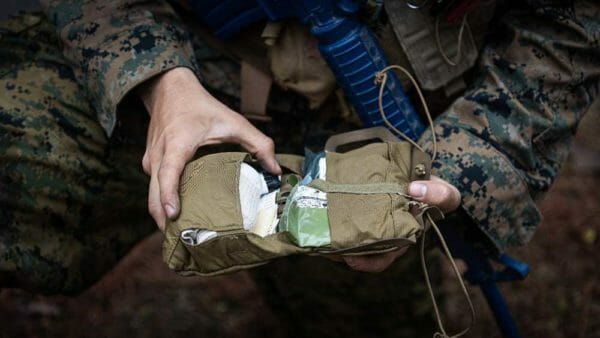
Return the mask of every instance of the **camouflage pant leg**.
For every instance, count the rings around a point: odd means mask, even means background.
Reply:
[[[333,262],[320,257],[296,256],[276,261],[253,270],[252,273],[267,301],[284,325],[290,337],[423,337],[431,336],[436,328],[432,315],[432,309],[418,261],[418,248],[412,248],[384,272],[375,274],[358,272],[351,269],[343,263]],[[434,273],[434,286],[439,284],[439,274]],[[429,270],[435,273],[437,264],[432,265]]]
[[[0,286],[18,286],[45,293],[71,293],[79,291],[93,283],[138,241],[155,228],[146,213],[146,195],[147,179],[140,169],[141,157],[144,147],[144,136],[118,136],[107,139],[83,93],[76,83],[72,72],[61,55],[53,30],[41,16],[25,15],[0,24],[4,27],[0,32]]]

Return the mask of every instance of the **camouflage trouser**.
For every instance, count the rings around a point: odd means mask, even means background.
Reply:
[[[135,131],[128,127],[127,133],[120,131],[109,140],[98,123],[82,89],[76,83],[72,72],[59,50],[57,38],[48,24],[38,16],[31,15],[4,22],[0,35],[0,285],[13,285],[48,293],[69,293],[76,292],[96,281],[139,240],[156,229],[145,211],[147,178],[140,169],[140,161],[145,145],[143,125]],[[141,121],[144,112],[134,112]]]
[[[141,172],[141,159],[144,147],[145,112],[140,109],[122,109],[115,135],[108,139],[97,121],[84,92],[76,83],[71,70],[62,56],[52,29],[41,16],[24,16],[2,24],[0,45],[0,286],[16,286],[47,293],[73,293],[81,290],[100,278],[135,243],[156,228],[146,212],[147,177]],[[252,272],[276,312],[290,329],[290,336],[413,336],[433,330],[428,303],[414,249],[383,274],[358,273],[339,263],[312,257],[296,257],[271,263]],[[307,133],[310,115],[305,115],[303,121],[262,126],[274,136],[279,152],[300,151],[307,139],[320,144],[328,133],[344,127],[335,117],[320,116],[316,119],[322,127],[316,129],[314,121],[310,122],[311,133]],[[200,44],[196,46],[200,63],[208,67],[214,55]],[[212,67],[221,70],[226,66]]]
[[[436,328],[433,320],[431,304],[427,294],[417,256],[418,248],[412,248],[384,272],[376,274],[357,272],[340,263],[335,263],[319,257],[297,256],[273,262],[252,271],[256,281],[272,308],[285,324],[289,337],[430,337]],[[434,263],[428,270],[440,272],[431,252],[426,259]],[[439,285],[440,275],[434,272],[434,285]]]

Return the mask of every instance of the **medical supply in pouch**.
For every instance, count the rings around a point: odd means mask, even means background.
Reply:
[[[350,255],[381,253],[412,244],[423,234],[426,224],[421,217],[412,215],[410,209],[413,204],[407,196],[409,181],[429,178],[430,157],[407,142],[401,142],[384,128],[380,127],[335,136],[328,141],[326,151],[304,157],[293,155],[278,155],[277,159],[284,172],[278,179],[260,169],[258,163],[247,153],[222,153],[207,155],[188,164],[182,176],[180,185],[181,215],[167,224],[164,245],[164,258],[170,268],[182,274],[213,275],[263,264],[273,259],[293,254]],[[386,142],[371,143],[345,152],[334,151],[345,143],[353,143],[375,138],[382,139]]]

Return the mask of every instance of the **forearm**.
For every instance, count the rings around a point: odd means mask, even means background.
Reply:
[[[566,158],[577,124],[598,94],[600,72],[599,25],[600,12],[597,4],[577,2],[575,13],[537,9],[535,14],[524,11],[515,11],[504,18],[503,25],[481,56],[480,73],[471,89],[451,106],[449,110],[436,120],[436,132],[439,142],[438,160],[434,164],[435,174],[454,184],[462,193],[464,210],[500,250],[508,246],[522,245],[530,239],[541,218],[536,203],[550,187]],[[428,132],[421,140],[431,149]]]
[[[153,77],[175,67],[186,67],[195,70],[196,66],[192,48],[185,29],[168,3],[159,1],[57,1],[47,0],[42,2],[49,19],[55,24],[62,43],[64,55],[71,63],[78,81],[87,92],[96,111],[100,122],[108,134],[112,132],[116,119],[116,113],[119,104],[133,88]]]

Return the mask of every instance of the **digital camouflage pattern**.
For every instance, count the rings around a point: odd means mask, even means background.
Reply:
[[[55,30],[59,36],[64,57],[68,60],[78,81],[87,91],[100,123],[109,135],[115,126],[117,106],[135,86],[153,76],[175,67],[187,67],[197,71],[189,34],[183,26],[171,6],[165,1],[139,1],[133,0],[111,1],[54,1],[42,0],[48,19],[55,25]]]
[[[568,154],[578,123],[597,96],[600,84],[600,4],[590,1],[579,1],[574,6],[562,8],[538,6],[535,11],[512,11],[502,21],[502,25],[490,39],[491,43],[485,49],[480,57],[479,70],[470,89],[435,121],[438,140],[438,155],[433,172],[456,186],[462,193],[463,208],[488,236],[499,250],[512,246],[523,245],[529,241],[541,219],[536,204],[550,188]],[[425,133],[420,140],[431,150],[430,133]]]
[[[189,33],[169,5],[163,2],[123,0],[107,2],[77,1],[52,1],[45,4],[47,17],[30,15],[4,23],[0,35],[0,242],[0,284],[24,286],[48,293],[73,293],[91,284],[138,240],[154,229],[146,211],[146,177],[139,171],[144,142],[144,111],[130,107],[127,94],[140,83],[161,72],[179,66],[193,68],[218,97],[236,108],[239,80],[231,75],[239,67]],[[513,10],[501,20],[502,28],[483,52],[479,71],[469,91],[435,122],[440,141],[436,173],[457,186],[463,194],[463,206],[499,249],[527,242],[540,219],[535,203],[556,177],[578,121],[598,92],[599,59],[599,6],[591,2],[576,2],[573,9]],[[316,324],[320,306],[324,313],[348,312],[347,330],[359,325],[364,327],[392,325],[359,318],[361,305],[370,310],[374,306],[365,299],[380,291],[379,300],[397,304],[423,298],[398,292],[388,295],[388,287],[373,288],[364,273],[336,272],[344,267],[329,262],[317,267],[308,257],[279,263],[271,271],[264,267],[257,272],[285,302],[290,317],[311,310]],[[330,134],[352,126],[337,115],[334,100],[319,112],[307,112],[305,102],[292,94],[276,91],[271,100],[289,115],[272,114],[276,123],[261,127],[276,140],[278,152],[301,152],[302,144],[320,145]],[[357,308],[332,296],[333,303],[314,305],[316,299],[326,300],[335,288],[342,299],[357,299]],[[288,288],[294,266],[303,273],[298,282],[311,288]],[[413,279],[399,281],[412,293],[411,285],[419,285],[420,275],[412,272]],[[399,260],[398,266],[411,266],[411,256]],[[349,288],[364,283],[368,288]],[[426,133],[422,142],[430,147]]]
[[[135,243],[155,229],[146,211],[146,188],[148,180],[141,170],[139,160],[144,150],[144,112],[138,111],[138,121],[126,121],[133,126],[138,123],[139,127],[128,127],[127,136],[118,130],[110,140],[98,123],[84,91],[76,82],[73,72],[57,47],[58,41],[51,25],[40,15],[27,15],[1,24],[0,31],[0,286],[17,286],[48,293],[70,293],[79,291],[95,282],[123,256]]]

